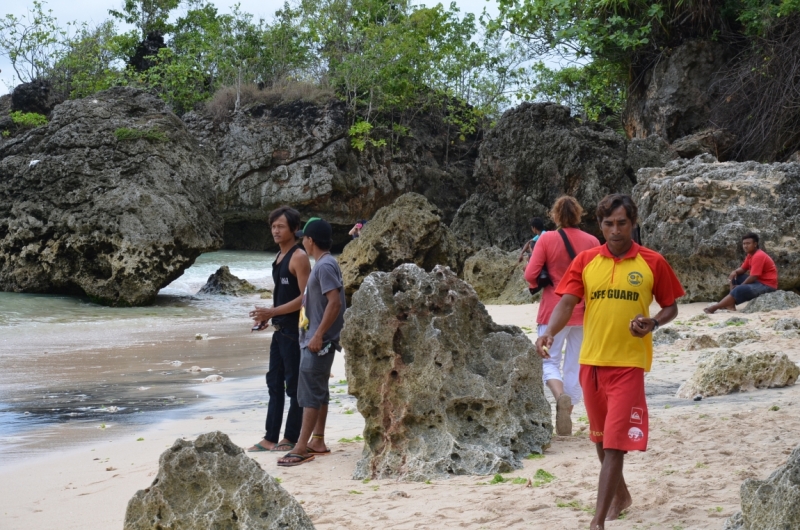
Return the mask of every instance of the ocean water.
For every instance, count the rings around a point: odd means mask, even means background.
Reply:
[[[220,266],[227,265],[235,276],[247,280],[260,288],[272,288],[271,266],[275,253],[238,251],[220,251],[201,255],[182,276],[160,291],[153,306],[133,308],[114,308],[97,305],[85,298],[51,295],[0,293],[0,415],[0,465],[5,457],[17,455],[39,437],[62,433],[64,428],[152,422],[209,398],[209,392],[198,391],[197,387],[208,374],[221,374],[227,378],[263,376],[270,332],[251,333],[248,313],[254,306],[271,303],[257,295],[245,297],[197,296],[197,292]],[[201,372],[191,372],[191,366],[199,366]]]

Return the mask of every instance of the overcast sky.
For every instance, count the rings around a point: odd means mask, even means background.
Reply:
[[[108,9],[121,9],[123,0],[50,0],[45,3],[45,8],[52,10],[54,15],[62,26],[69,21],[89,22],[91,26],[95,25],[109,18]],[[274,12],[284,4],[284,0],[238,0],[243,11],[253,14],[257,18],[271,19]],[[490,14],[496,13],[496,4],[494,0],[454,0],[461,12],[471,12],[479,16],[485,7]],[[32,6],[32,2],[25,0],[18,0],[12,4],[11,0],[6,0],[0,11],[0,15],[13,14],[17,16],[25,15],[28,7]],[[6,84],[12,81],[13,71],[7,57],[0,57],[0,95],[6,94],[8,90]],[[211,0],[223,13],[238,1],[233,0]],[[440,2],[431,0],[415,2],[419,4],[434,5]],[[443,4],[448,5],[450,0],[445,0]]]

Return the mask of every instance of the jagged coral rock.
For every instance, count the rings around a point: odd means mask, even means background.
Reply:
[[[738,391],[789,386],[795,383],[800,373],[800,368],[783,353],[763,351],[748,353],[743,353],[730,349],[723,349],[711,354],[702,355],[694,374],[678,389],[677,398],[691,398],[699,394],[705,397],[723,395]]]
[[[300,504],[254,461],[250,458],[221,431],[201,434],[194,442],[180,439],[160,456],[158,473],[150,488],[138,491],[129,501],[125,516],[124,530],[191,529],[209,528],[281,530],[286,529],[313,530],[314,526]]]
[[[445,267],[436,266],[431,273],[408,263],[389,273],[373,273],[366,278],[345,316],[342,343],[345,349],[349,390],[358,400],[358,410],[365,418],[365,448],[354,474],[354,478],[380,478],[397,477],[415,481],[461,474],[491,474],[521,467],[521,459],[533,452],[541,452],[550,440],[552,432],[551,411],[543,393],[541,360],[530,341],[519,328],[494,324],[472,288]]]
[[[442,223],[440,211],[422,196],[416,193],[408,193],[398,198],[392,205],[381,208],[363,229],[360,236],[347,245],[339,259],[346,293],[349,298],[358,289],[366,276],[375,271],[389,272],[402,263],[413,263],[427,270],[431,270],[436,265],[445,265],[458,272],[459,267],[460,250],[449,228]]]
[[[740,487],[742,511],[735,514],[726,521],[724,530],[738,530],[793,529],[800,528],[800,445],[793,450],[786,463],[775,471],[766,480],[746,479]]]

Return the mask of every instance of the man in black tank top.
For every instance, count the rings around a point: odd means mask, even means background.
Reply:
[[[251,452],[291,450],[297,442],[302,423],[302,410],[297,401],[297,391],[299,372],[300,352],[298,323],[303,294],[311,270],[309,258],[303,248],[296,243],[295,232],[300,228],[300,213],[284,205],[270,213],[269,219],[274,240],[281,248],[271,268],[274,282],[273,307],[269,308],[256,307],[249,315],[260,325],[271,320],[275,329],[270,347],[269,366],[266,378],[270,398],[265,425],[266,432],[263,439],[247,450]],[[279,438],[286,394],[291,399],[283,438]]]

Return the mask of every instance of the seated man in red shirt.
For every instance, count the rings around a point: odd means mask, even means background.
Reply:
[[[778,279],[777,270],[773,260],[764,251],[759,249],[759,236],[754,233],[748,233],[742,237],[742,245],[747,255],[741,267],[731,272],[729,276],[729,283],[730,293],[719,302],[704,309],[705,313],[712,314],[719,309],[736,310],[736,305],[749,301],[763,294],[775,291],[778,286]]]

